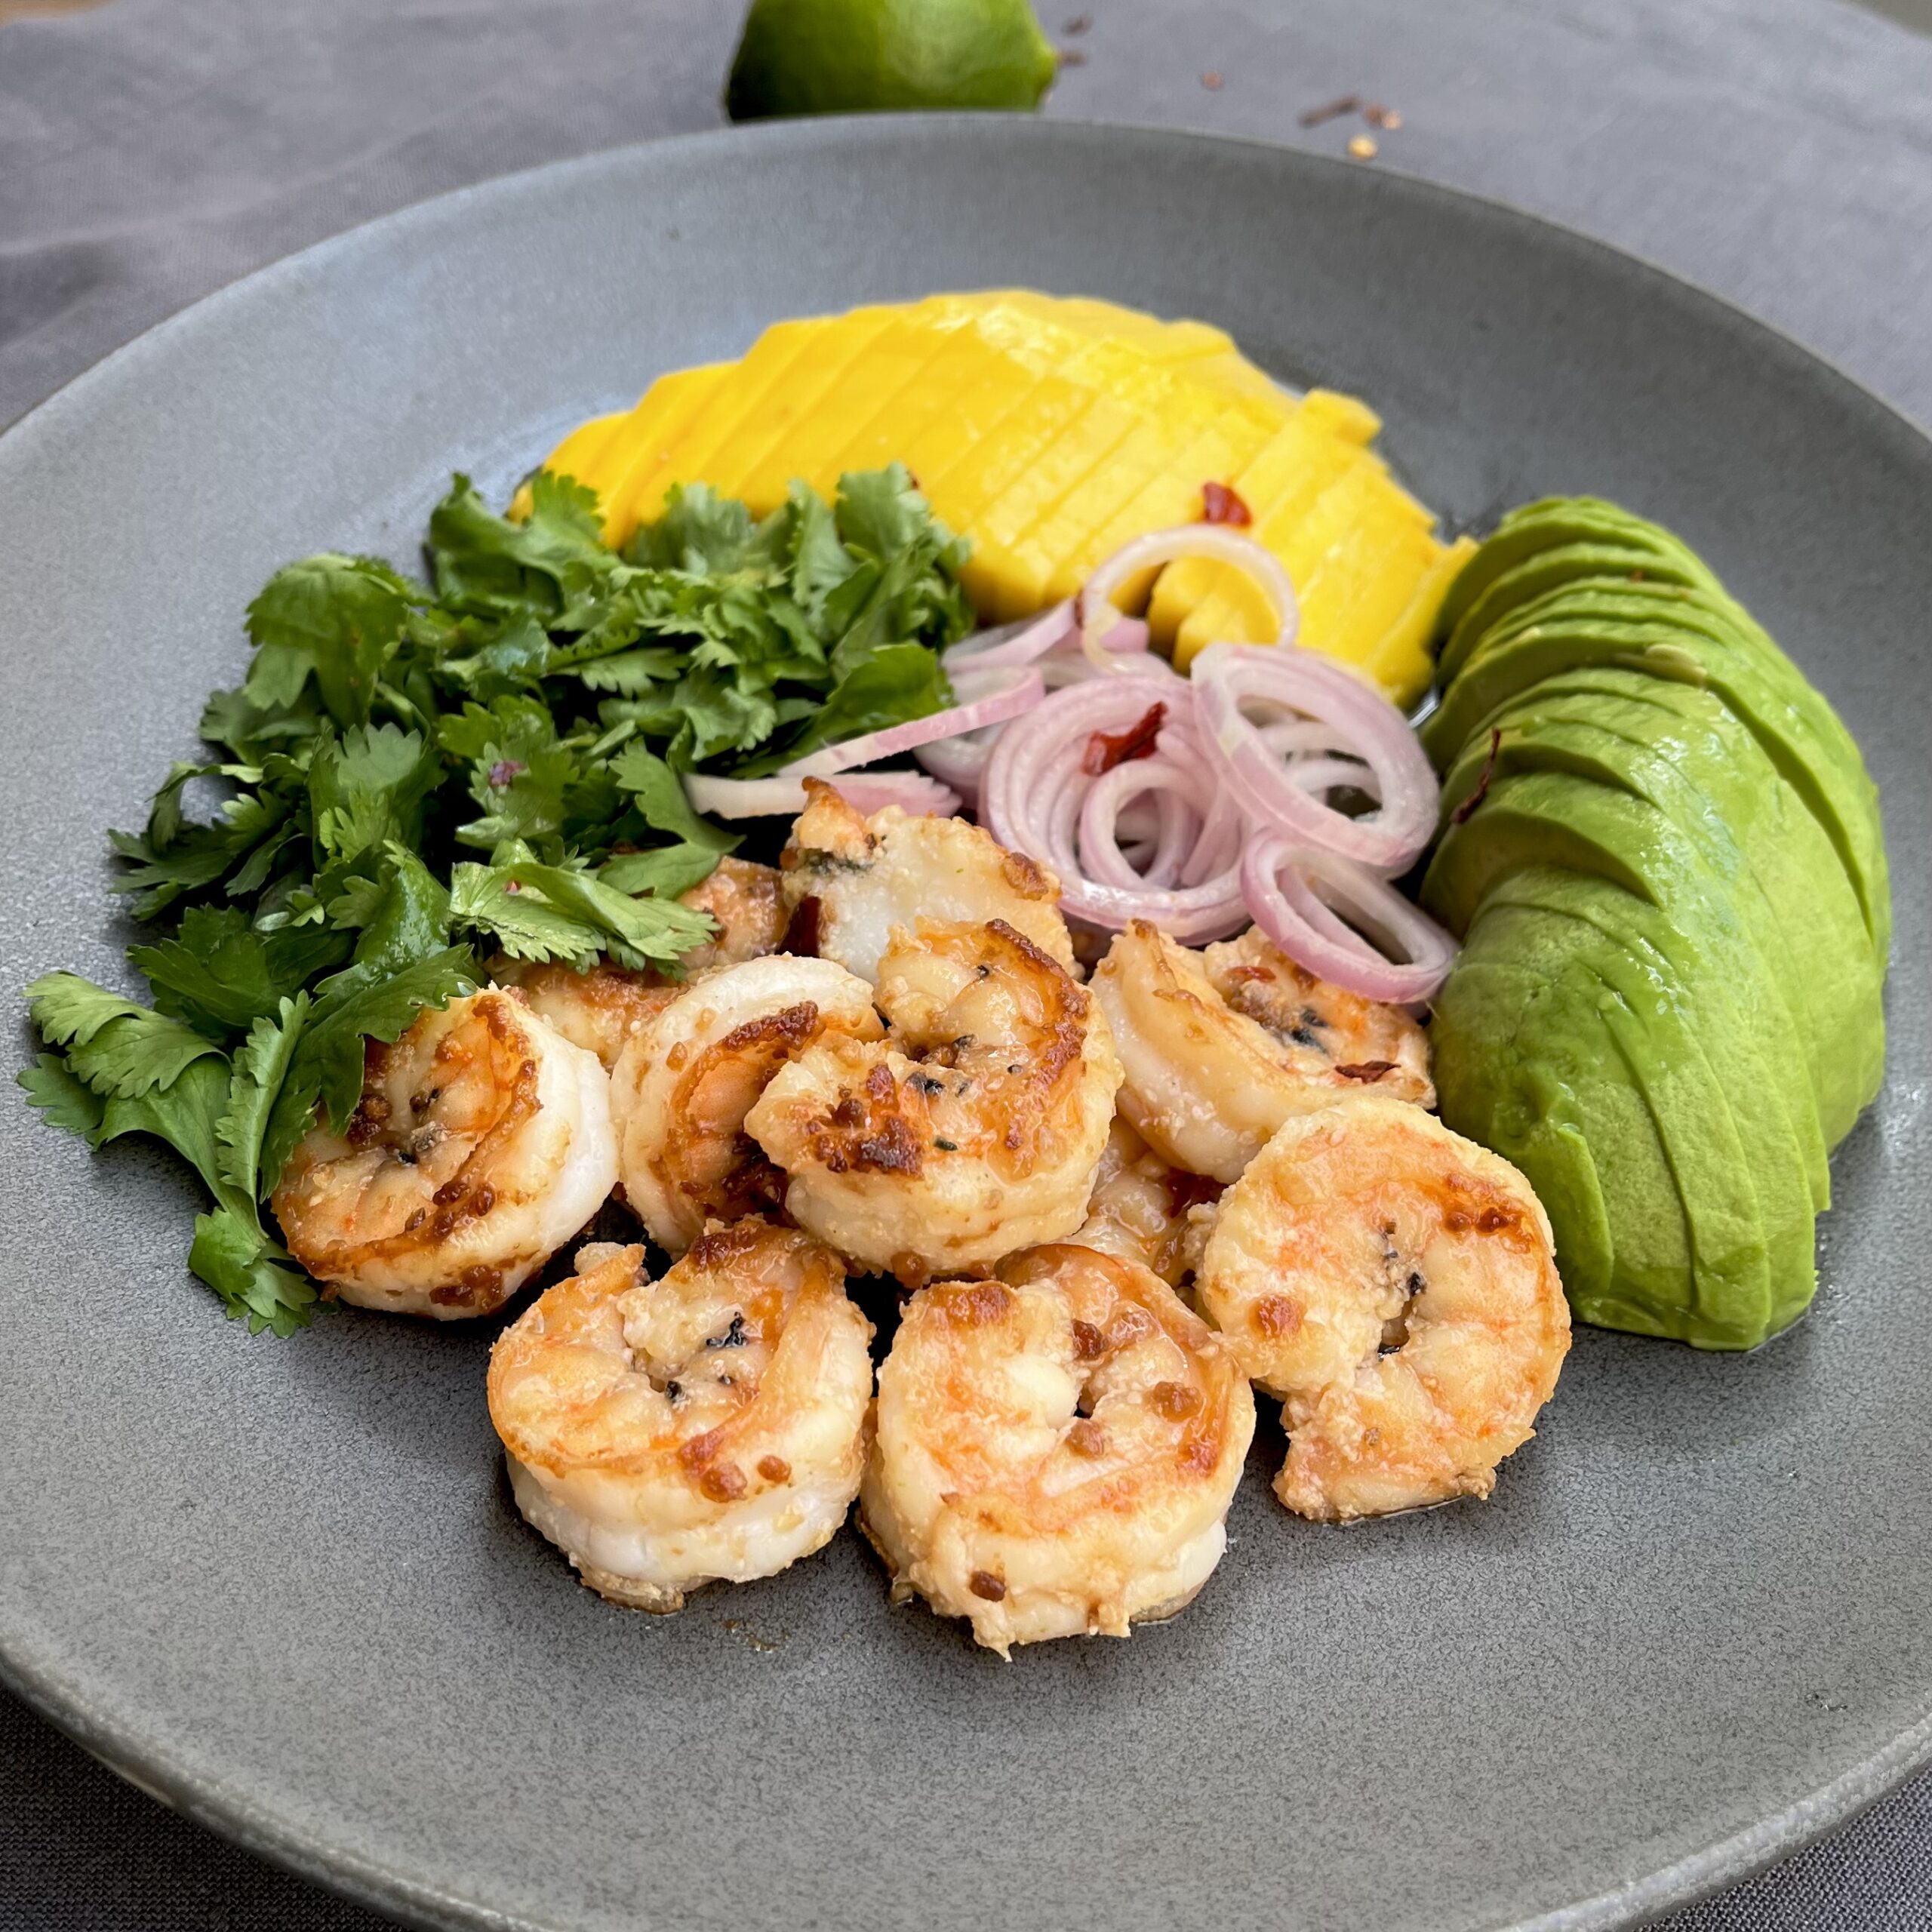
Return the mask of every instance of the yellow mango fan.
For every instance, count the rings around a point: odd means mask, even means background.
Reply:
[[[1208,518],[1241,524],[1285,567],[1300,595],[1302,643],[1360,666],[1399,703],[1419,696],[1430,675],[1426,646],[1446,589],[1472,545],[1438,540],[1433,515],[1398,485],[1370,445],[1380,424],[1360,401],[1329,391],[1290,392],[1246,361],[1225,332],[1197,321],[1169,322],[1096,300],[1011,291],[948,295],[774,325],[740,361],[673,371],[656,381],[633,410],[588,421],[558,445],[546,466],[598,491],[607,541],[617,546],[658,513],[673,485],[702,481],[761,515],[780,505],[794,478],[831,497],[841,474],[905,463],[939,517],[973,543],[963,580],[984,622],[1006,622],[1074,594],[1097,566],[1134,537]],[[1208,642],[1272,641],[1273,613],[1240,572],[1192,557],[1124,587],[1129,609],[1143,603],[1154,638],[1183,670]]]

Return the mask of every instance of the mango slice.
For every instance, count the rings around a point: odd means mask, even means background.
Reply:
[[[1233,488],[1251,512],[1251,534],[1283,560],[1301,598],[1303,641],[1361,666],[1401,702],[1424,688],[1437,609],[1467,547],[1439,543],[1430,513],[1397,485],[1370,445],[1381,426],[1364,404],[1332,391],[1296,395],[1246,360],[1224,331],[1195,321],[1169,321],[1103,300],[1011,289],[954,293],[773,325],[740,361],[667,374],[631,410],[593,419],[563,440],[546,464],[598,491],[606,541],[620,546],[677,485],[701,481],[762,515],[780,504],[795,478],[830,496],[843,473],[903,461],[941,518],[974,543],[964,583],[988,621],[1016,618],[1076,590],[1097,564],[1135,535],[1200,518],[1209,481]],[[1271,638],[1273,620],[1257,592],[1226,568],[1189,560],[1128,588],[1128,608],[1146,598],[1154,636],[1183,668],[1207,642]]]

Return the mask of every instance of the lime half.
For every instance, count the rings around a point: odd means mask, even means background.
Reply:
[[[1028,0],[752,0],[724,95],[726,109],[734,121],[818,113],[926,109],[1033,109],[1054,79],[1057,61]]]

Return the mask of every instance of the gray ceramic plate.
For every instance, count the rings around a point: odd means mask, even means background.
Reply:
[[[134,823],[165,761],[188,752],[201,696],[242,663],[242,607],[276,563],[324,546],[409,554],[453,465],[502,488],[576,417],[628,400],[660,368],[737,352],[772,318],[951,287],[1026,283],[1211,318],[1281,375],[1357,389],[1386,415],[1389,452],[1426,500],[1469,521],[1546,491],[1600,491],[1666,520],[1699,546],[1841,707],[1884,786],[1900,897],[1890,1084],[1839,1158],[1817,1309],[1796,1332],[1746,1359],[1583,1332],[1539,1438],[1509,1464],[1495,1501],[1340,1532],[1287,1519],[1263,1484],[1279,1439],[1265,1431],[1225,1561],[1198,1604],[1168,1627],[995,1659],[919,1610],[890,1613],[875,1566],[851,1536],[794,1573],[651,1620],[586,1593],[509,1506],[481,1395],[487,1336],[350,1315],[284,1345],[229,1326],[183,1268],[192,1189],[167,1159],[128,1146],[93,1160],[7,1101],[0,1118],[14,1214],[0,1257],[0,1650],[8,1681],[94,1750],[193,1814],[316,1877],[426,1924],[552,1927],[1281,1924],[1314,1932],[1623,1925],[1747,1870],[1876,1795],[1931,1747],[1932,1281],[1927,1266],[1927,703],[1932,446],[1838,375],[1730,309],[1625,258],[1521,217],[1371,170],[1168,134],[976,118],[798,126],[665,143],[491,184],[376,224],[250,278],[125,349],[0,439],[0,635],[6,655],[0,984],[60,964],[115,974],[100,829]]]

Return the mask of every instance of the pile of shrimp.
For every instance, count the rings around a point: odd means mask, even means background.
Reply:
[[[648,1240],[590,1240],[494,1345],[488,1397],[521,1512],[605,1598],[666,1612],[703,1584],[769,1577],[824,1546],[851,1510],[888,1571],[894,1601],[917,1595],[993,1651],[1069,1634],[1114,1634],[1178,1612],[1217,1567],[1256,1426],[1255,1389],[1278,1401],[1288,1444],[1272,1490],[1295,1516],[1337,1522],[1487,1495],[1553,1392],[1570,1337],[1547,1217],[1521,1174],[1435,1118],[1426,1033],[1415,1017],[1316,980],[1255,931],[1195,951],[1140,921],[1111,937],[1069,931],[1054,878],[967,821],[860,812],[816,780],[777,869],[728,859],[686,901],[712,915],[716,934],[669,974],[498,961],[492,984],[368,1050],[361,1103],[340,1135],[321,1121],[291,1157],[272,1201],[291,1253],[346,1301],[448,1320],[494,1312],[611,1205]],[[891,1278],[897,1320],[874,1376],[875,1327],[848,1277]]]

